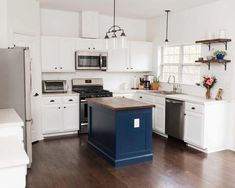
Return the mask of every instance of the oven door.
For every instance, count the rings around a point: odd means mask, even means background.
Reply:
[[[81,100],[80,103],[80,133],[88,133],[88,104],[87,100]]]
[[[100,70],[101,68],[100,69],[101,64],[101,60],[100,53],[90,52],[78,52],[80,51],[76,52],[76,69],[79,70]]]

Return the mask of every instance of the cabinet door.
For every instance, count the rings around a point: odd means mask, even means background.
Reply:
[[[129,43],[130,53],[130,66],[133,72],[134,71],[142,72],[145,71],[152,71],[152,66],[153,54],[152,56],[153,47],[151,42],[131,42]]]
[[[103,51],[104,49],[104,40],[100,39],[78,39],[77,42],[77,46],[79,50],[83,50],[85,51],[89,50],[94,51]]]
[[[108,52],[108,65],[107,63],[108,68],[107,71],[114,72],[119,72],[128,71],[130,70],[128,64],[128,49],[110,49]]]
[[[43,134],[52,133],[54,133],[61,132],[62,124],[63,117],[62,116],[63,110],[60,105],[46,105],[44,106],[43,107]]]
[[[41,52],[42,68],[42,72],[57,72],[59,69],[59,38],[55,37],[42,37],[41,40]]]
[[[159,132],[165,134],[165,106],[163,105],[156,105],[155,109],[154,120],[154,126],[153,128],[154,130]]]
[[[185,129],[184,134],[185,132],[184,138],[185,142],[189,143],[190,144],[194,145],[203,149],[205,149],[204,140],[204,118],[203,114],[186,111],[185,122]]]
[[[72,38],[61,38],[60,41],[60,60],[59,58],[60,62],[59,71],[62,72],[75,72],[75,53],[77,45],[77,43],[76,39]]]
[[[63,130],[66,131],[70,131],[79,130],[79,104],[77,103],[73,103],[75,104],[64,104],[63,109]]]

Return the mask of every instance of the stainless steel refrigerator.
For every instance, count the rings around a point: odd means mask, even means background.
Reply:
[[[22,48],[17,47],[13,48],[5,49],[0,49],[0,108],[14,108],[19,115],[25,123],[24,130],[24,140],[25,148],[30,160],[30,165],[32,162],[32,152],[31,129],[32,124],[31,109],[31,90],[32,86],[31,77],[31,60],[29,50],[28,48]]]

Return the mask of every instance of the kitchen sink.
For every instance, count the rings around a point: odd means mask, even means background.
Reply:
[[[163,91],[152,91],[152,93],[161,94],[166,95],[179,94],[180,94],[180,93],[172,91],[167,91],[161,90]]]

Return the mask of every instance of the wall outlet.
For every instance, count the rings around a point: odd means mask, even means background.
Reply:
[[[139,128],[140,126],[140,119],[134,119],[134,128]]]

